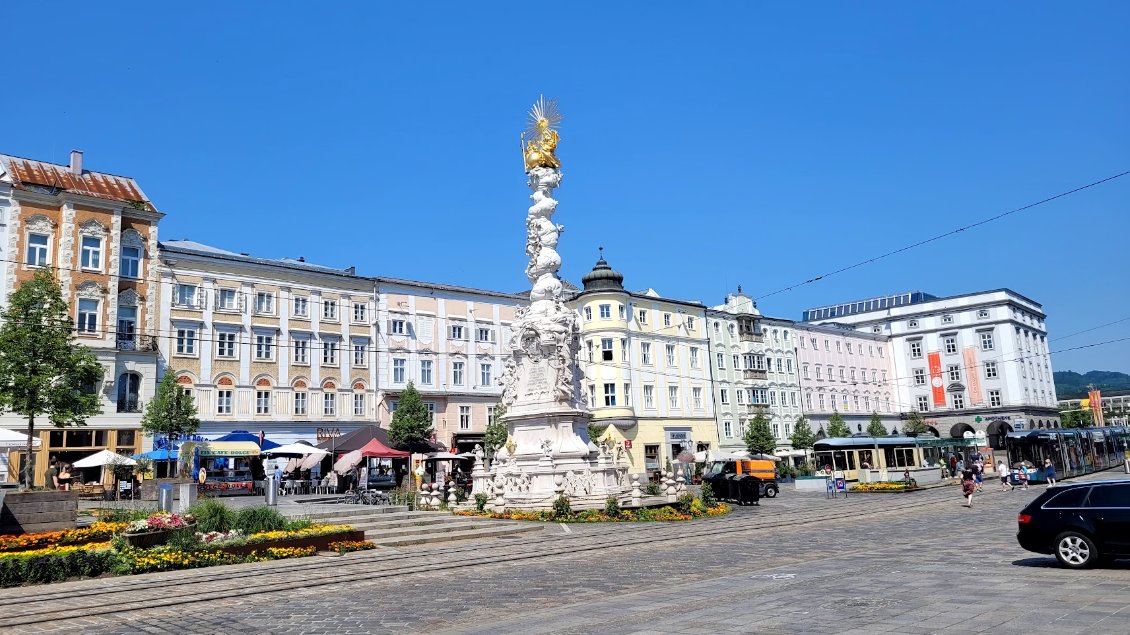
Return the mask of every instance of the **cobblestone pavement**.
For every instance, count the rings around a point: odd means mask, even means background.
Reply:
[[[1042,489],[1001,493],[988,486],[968,510],[955,487],[910,494],[855,495],[845,500],[827,500],[821,495],[787,492],[759,507],[740,508],[728,517],[687,523],[548,525],[545,531],[519,537],[427,548],[385,549],[333,558],[321,557],[7,590],[0,598],[0,631],[110,633],[607,633],[969,633],[1125,633],[1130,631],[1130,561],[1080,573],[1059,568],[1053,559],[1022,551],[1015,542],[1015,513]],[[1112,472],[1090,478],[1119,477]]]

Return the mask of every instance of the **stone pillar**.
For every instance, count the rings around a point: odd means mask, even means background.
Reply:
[[[676,494],[678,495],[684,493],[686,490],[685,475],[682,467],[680,467],[676,474]]]
[[[458,503],[457,498],[456,491],[457,487],[453,481],[447,488],[447,502],[449,507],[453,507]]]
[[[641,505],[642,499],[642,493],[641,489],[640,478],[638,474],[633,474],[631,477],[631,497],[632,505],[637,507]]]
[[[670,471],[665,471],[665,490],[667,502],[671,503],[675,502],[677,497],[674,477]]]

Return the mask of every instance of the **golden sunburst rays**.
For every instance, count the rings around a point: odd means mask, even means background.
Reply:
[[[558,108],[556,99],[546,99],[543,95],[537,100],[528,113],[527,127],[522,136],[530,138],[535,138],[539,137],[548,130],[556,128],[563,118]]]

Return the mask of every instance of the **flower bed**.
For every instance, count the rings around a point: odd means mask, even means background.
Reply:
[[[685,521],[700,518],[725,515],[733,509],[729,504],[717,503],[708,508],[697,499],[684,512],[672,506],[665,506],[657,508],[621,509],[612,514],[602,510],[589,510],[574,512],[564,515],[549,511],[508,510],[501,512],[458,511],[457,515],[495,518],[499,519],[570,523],[593,522],[640,522]]]
[[[128,545],[128,534],[118,534],[112,542],[88,542],[84,544],[50,545],[18,552],[0,553],[0,586],[15,586],[25,584],[55,582],[77,577],[92,577],[107,574],[125,575],[310,556],[323,549],[340,550],[329,545],[346,545],[345,550],[364,549],[364,532],[345,525],[311,525],[297,530],[261,532],[247,536],[236,530],[196,535],[196,545],[180,546],[164,545],[146,549]],[[180,524],[168,532],[191,531],[192,524]],[[117,529],[124,529],[124,523],[119,523]],[[108,528],[100,526],[99,531],[106,532]]]
[[[898,481],[894,482],[872,483],[862,483],[853,485],[849,488],[851,492],[869,493],[884,492],[903,492],[914,491],[918,489],[915,485],[907,483],[903,481]]]
[[[359,541],[348,541],[332,542],[328,544],[328,550],[342,554],[357,551],[376,549],[376,545],[372,541],[361,540]]]
[[[126,527],[127,523],[121,522],[96,522],[86,528],[17,535],[0,535],[0,552],[16,552],[42,548],[50,546],[77,545],[108,540],[112,535],[121,531]]]
[[[186,551],[166,546],[145,550],[128,549],[118,553],[118,557],[113,567],[113,572],[120,574],[135,574],[159,571],[167,571],[290,558],[311,556],[316,553],[316,547],[261,547],[244,554],[231,553],[225,550],[208,550]]]

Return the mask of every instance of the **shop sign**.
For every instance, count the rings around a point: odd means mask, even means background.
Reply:
[[[631,449],[633,441],[631,439],[627,439],[623,442],[625,449]]]
[[[340,428],[335,427],[329,428],[318,427],[316,431],[316,435],[317,441],[322,442],[337,438],[341,436]]]
[[[667,430],[666,433],[667,443],[684,443],[690,441],[690,431],[686,430]]]

